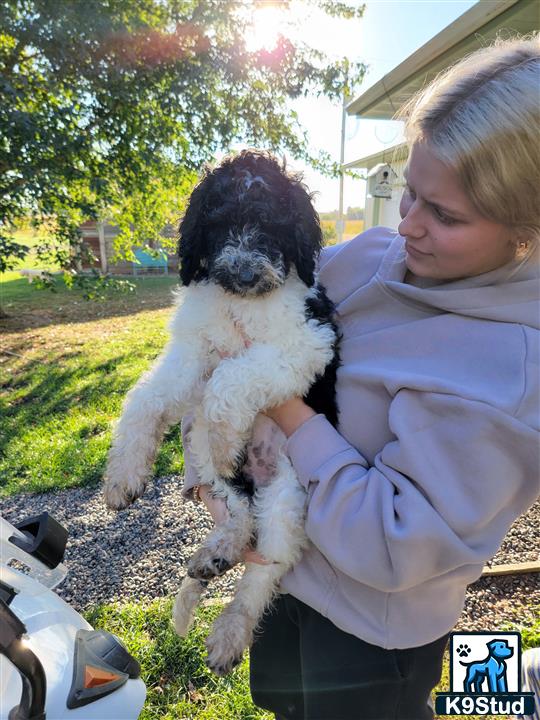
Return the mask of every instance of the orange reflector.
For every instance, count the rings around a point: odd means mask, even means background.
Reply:
[[[121,676],[117,674],[108,672],[104,670],[91,666],[86,665],[85,668],[85,676],[84,687],[88,689],[103,685],[120,679]]]

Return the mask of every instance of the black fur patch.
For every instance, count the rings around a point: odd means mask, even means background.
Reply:
[[[233,478],[227,480],[227,484],[233,488],[237,492],[241,495],[245,495],[252,499],[255,489],[253,480],[247,477],[242,470],[238,470]]]
[[[318,413],[324,414],[333,426],[337,428],[338,420],[338,410],[336,400],[336,387],[337,371],[340,365],[339,354],[339,344],[341,337],[334,319],[335,308],[322,285],[317,285],[315,297],[306,298],[305,307],[306,319],[313,319],[322,324],[327,324],[331,325],[336,335],[336,340],[333,347],[334,353],[331,362],[327,365],[323,374],[317,377],[314,383],[303,400]]]

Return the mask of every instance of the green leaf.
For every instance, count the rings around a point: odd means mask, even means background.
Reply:
[[[304,95],[322,95],[337,101],[363,78],[364,65],[331,59],[303,42],[300,46],[282,36],[273,51],[246,49],[252,14],[262,3],[258,0],[72,0],[63,3],[49,0],[7,0],[0,4],[0,212],[0,231],[27,217],[53,224],[52,240],[38,252],[69,272],[77,270],[85,250],[78,228],[84,219],[112,219],[121,229],[117,246],[118,254],[128,257],[133,245],[167,245],[160,231],[167,223],[177,223],[201,165],[237,143],[261,146],[281,154],[285,151],[331,175],[337,168],[327,155],[311,148],[289,100]],[[307,1],[332,16],[346,17],[353,21],[364,12],[357,2]],[[0,270],[20,256],[14,244],[0,243]],[[290,3],[282,2],[281,7],[285,13]]]

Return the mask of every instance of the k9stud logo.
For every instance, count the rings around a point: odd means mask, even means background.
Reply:
[[[446,693],[437,693],[436,704],[436,713],[446,715],[525,715],[534,713],[534,693],[521,693],[521,637],[519,633],[513,632],[490,633],[486,632],[451,633],[449,646],[450,658],[450,691]]]

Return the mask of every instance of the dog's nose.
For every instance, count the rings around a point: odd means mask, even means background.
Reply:
[[[227,560],[223,558],[214,558],[212,561],[215,571],[216,575],[220,575],[224,574],[227,570],[231,568],[231,564]]]
[[[249,268],[244,268],[239,271],[239,275],[238,275],[240,282],[244,284],[248,284],[253,282],[255,278],[255,274],[253,270]]]

